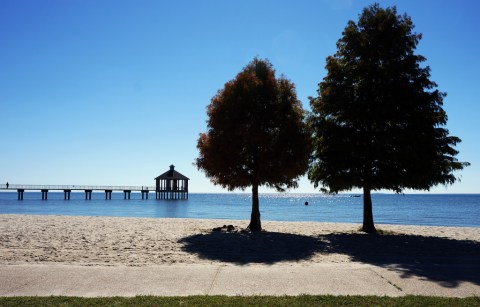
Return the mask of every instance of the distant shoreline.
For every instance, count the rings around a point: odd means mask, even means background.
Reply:
[[[349,192],[341,193],[334,195],[325,194],[320,192],[259,192],[259,195],[308,195],[323,196],[327,197],[332,196],[341,196],[362,195],[362,192],[357,193]],[[414,193],[404,193],[396,194],[398,193],[378,192],[372,192],[371,195],[396,195],[400,196],[407,195],[420,195],[418,196],[427,195],[435,195],[439,196],[458,195],[458,196],[465,195],[480,195],[480,193],[420,193],[422,192]],[[244,195],[248,196],[252,194],[249,190],[245,192],[189,192],[189,195]],[[17,193],[16,189],[0,189],[0,193]],[[30,193],[39,193],[41,190],[30,190],[25,192],[25,194]],[[59,190],[53,190],[48,193],[63,193],[63,191]],[[84,191],[80,190],[75,190],[70,193],[84,193]],[[101,190],[93,191],[93,193],[105,193]],[[136,191],[132,191],[131,194],[140,194],[140,192]],[[113,191],[113,193],[124,193],[121,191]],[[153,190],[150,192],[154,192]]]

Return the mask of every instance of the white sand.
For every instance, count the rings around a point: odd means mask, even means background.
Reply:
[[[255,263],[282,263],[289,264],[328,263],[369,261],[381,254],[381,261],[397,259],[401,261],[414,257],[438,260],[479,262],[480,228],[376,225],[379,229],[395,232],[391,235],[371,236],[358,232],[359,224],[303,222],[261,222],[265,231],[257,235],[242,233],[219,233],[210,231],[215,227],[232,224],[238,229],[248,226],[248,221],[146,218],[86,217],[23,215],[0,215],[0,264],[63,264],[112,266],[116,265],[141,266],[183,263],[187,264],[220,263],[246,264]]]

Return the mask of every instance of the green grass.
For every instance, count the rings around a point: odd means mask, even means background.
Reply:
[[[285,296],[281,297],[267,296],[238,296],[234,297],[224,296],[199,296],[177,297],[139,296],[130,298],[118,297],[91,298],[69,297],[56,296],[46,297],[0,297],[0,306],[423,306],[480,306],[480,297],[456,298],[417,296],[391,297],[365,296],[319,296],[304,295],[300,296]]]

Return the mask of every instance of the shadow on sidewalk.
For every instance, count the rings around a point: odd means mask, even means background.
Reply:
[[[402,278],[408,278],[414,276],[437,282],[444,287],[455,287],[465,280],[480,285],[480,242],[465,240],[455,240],[447,238],[397,234],[391,235],[368,235],[361,233],[335,233],[320,236],[319,239],[329,243],[326,249],[319,252],[327,252],[345,254],[350,256],[352,261],[387,267],[391,270],[398,272]]]
[[[290,261],[307,260],[317,253],[328,255],[335,253],[349,255],[352,261],[381,266],[400,273],[402,278],[407,278],[415,276],[436,282],[445,287],[456,287],[460,283],[465,281],[480,285],[480,242],[465,240],[455,240],[446,238],[396,234],[390,235],[369,235],[361,233],[336,233],[314,236],[310,236],[273,232],[247,233],[238,232],[234,233],[212,232],[207,234],[198,234],[183,238],[179,242],[183,244],[183,249],[187,252],[197,255],[203,259],[213,260],[244,265],[254,263],[272,264],[283,261]]]

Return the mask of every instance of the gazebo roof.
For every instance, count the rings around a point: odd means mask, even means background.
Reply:
[[[189,180],[189,178],[174,170],[174,165],[170,165],[170,170],[162,174],[155,178],[155,180],[161,179],[180,180]]]

